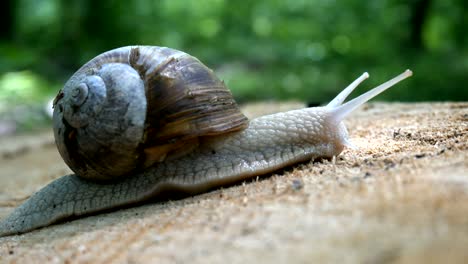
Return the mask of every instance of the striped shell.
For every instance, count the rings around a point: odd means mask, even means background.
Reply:
[[[228,132],[244,129],[248,126],[248,120],[240,111],[230,92],[211,70],[194,57],[181,51],[163,47],[149,46],[134,46],[115,49],[101,54],[84,65],[68,80],[55,99],[53,116],[55,141],[64,160],[75,173],[82,177],[99,181],[122,177],[155,165],[160,161],[184,155],[196,148],[201,137],[211,137]]]

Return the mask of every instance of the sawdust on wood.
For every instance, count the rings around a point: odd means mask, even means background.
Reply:
[[[346,121],[352,142],[356,145],[357,149],[348,149],[335,159],[310,162],[233,186],[219,189],[203,194],[174,201],[158,202],[66,222],[21,235],[0,238],[0,262],[25,263],[344,263],[464,263],[468,257],[468,103],[393,104],[375,103],[368,104]],[[0,218],[4,217],[29,196],[53,179],[69,172],[56,151],[51,134],[48,130],[45,134],[0,140]],[[288,108],[284,104],[249,105],[244,110],[251,115]]]

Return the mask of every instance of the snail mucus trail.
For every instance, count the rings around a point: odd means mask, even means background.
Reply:
[[[409,70],[348,102],[343,103],[348,95],[369,75],[364,73],[340,93],[327,106],[306,108],[264,116],[248,121],[238,108],[230,92],[212,71],[195,58],[183,52],[164,47],[132,46],[108,51],[96,57],[79,69],[63,87],[56,99],[54,113],[54,132],[59,151],[65,161],[75,173],[58,178],[37,192],[0,222],[0,236],[22,233],[52,224],[62,220],[139,203],[169,190],[177,190],[195,194],[217,187],[275,171],[282,168],[317,158],[330,158],[341,153],[345,146],[351,146],[343,120],[357,108],[375,96],[413,74]]]

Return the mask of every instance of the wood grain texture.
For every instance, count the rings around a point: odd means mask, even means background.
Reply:
[[[443,262],[460,263],[467,259],[468,233],[468,144],[468,103],[431,104],[368,104],[346,121],[352,140],[360,149],[344,151],[335,161],[311,162],[247,183],[176,201],[149,204],[138,207],[76,220],[18,236],[0,238],[0,262],[6,262],[133,263],[171,263],[176,262],[211,263],[229,260],[233,263],[257,262],[262,263],[306,263],[315,262],[380,263],[384,262],[411,263]],[[49,182],[50,178],[63,175],[64,165],[57,166],[58,158],[49,145],[40,144],[25,151],[6,150],[0,162],[0,217],[4,217],[28,194]],[[15,168],[17,178],[9,177]],[[248,109],[260,109],[266,107],[249,106]],[[33,155],[38,150],[47,155]]]

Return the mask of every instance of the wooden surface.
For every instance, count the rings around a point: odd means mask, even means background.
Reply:
[[[402,104],[389,104],[376,103],[366,105],[346,121],[352,142],[359,148],[346,150],[335,160],[309,162],[247,182],[176,201],[158,202],[70,221],[21,235],[0,238],[0,263],[263,263],[465,263],[468,255],[468,103]],[[32,193],[53,179],[69,172],[56,151],[51,134],[47,130],[43,134],[0,139],[0,218],[4,217]],[[251,116],[298,106],[297,104],[258,104],[244,107],[244,111]]]

